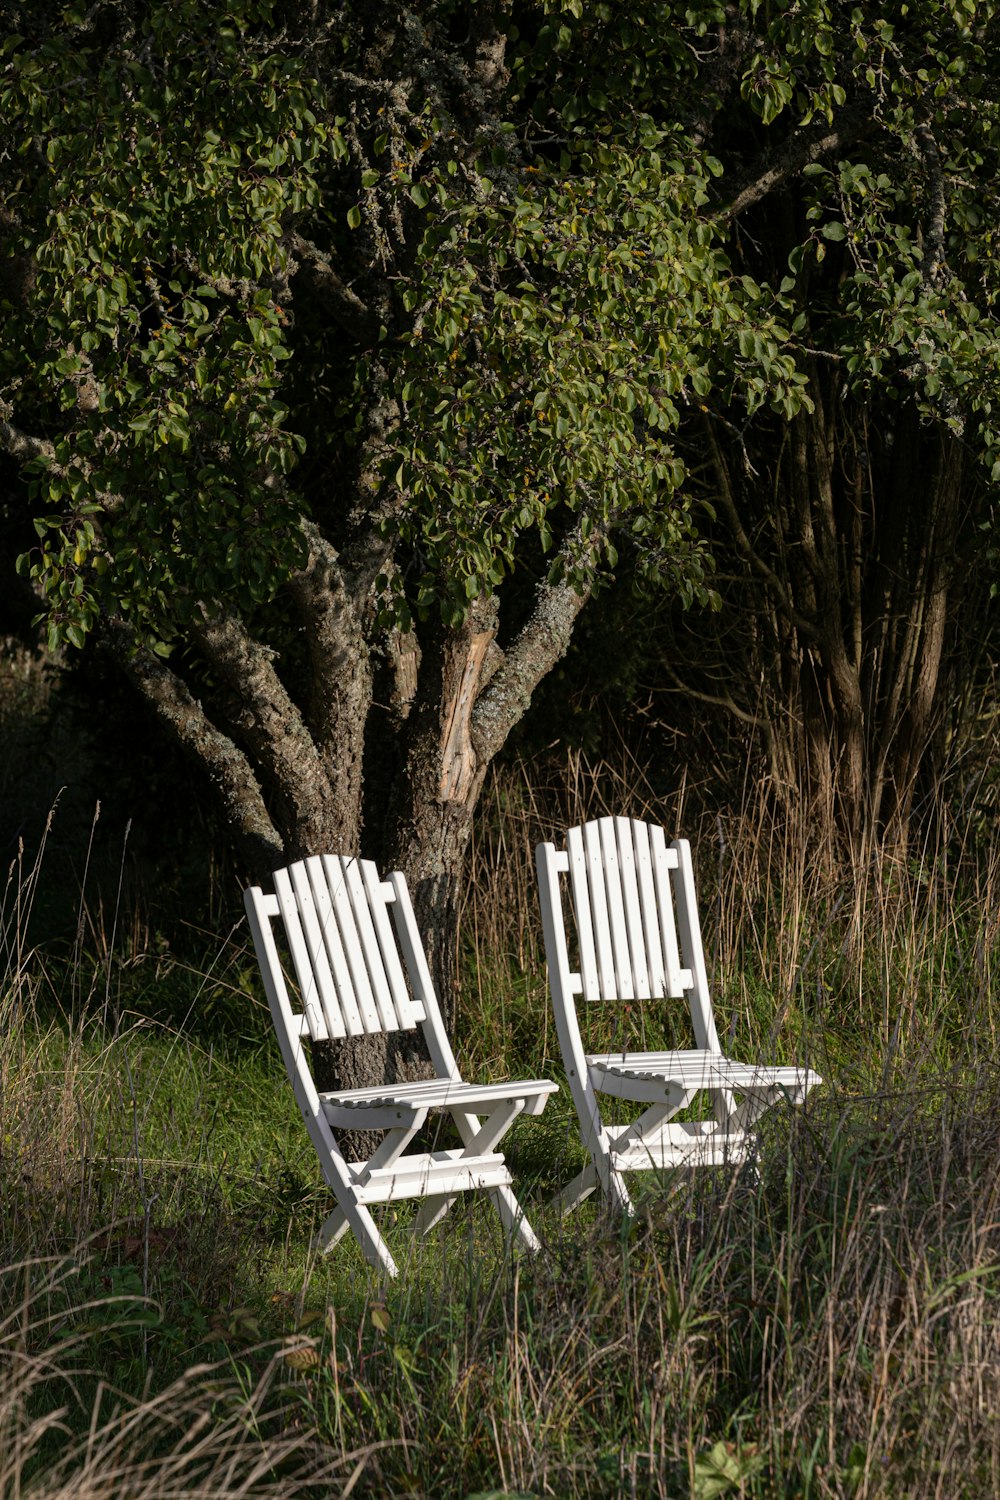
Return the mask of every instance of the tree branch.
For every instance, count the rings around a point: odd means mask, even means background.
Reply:
[[[719,224],[726,224],[767,195],[802,169],[843,148],[863,136],[871,121],[870,110],[859,102],[841,111],[836,127],[819,136],[811,129],[797,130],[790,135],[764,170],[758,172],[741,186],[729,203],[714,216]]]
[[[577,618],[590,596],[590,587],[581,593],[567,583],[552,584],[545,582],[537,588],[535,606],[529,619],[512,643],[476,702],[471,716],[472,740],[479,762],[485,765],[499,751],[510,732],[528,709],[535,688],[566,652]],[[576,534],[563,546],[562,553],[568,557]]]
[[[680,678],[668,659],[664,656],[660,663],[661,668],[674,684],[676,689],[689,698],[722,708],[742,723],[754,729],[767,720],[767,716],[751,712],[737,704],[729,693],[714,694],[695,688]]]
[[[323,297],[340,326],[364,347],[372,346],[378,338],[379,318],[341,278],[335,270],[328,255],[296,231],[287,231],[284,238],[286,246],[298,262],[298,268],[312,287]],[[289,274],[296,268],[290,265]]]
[[[923,237],[923,252],[924,262],[922,276],[923,284],[927,287],[935,287],[940,284],[944,261],[946,218],[946,201],[944,175],[938,147],[931,130],[926,126],[919,126],[915,132],[915,138],[928,175],[930,217]]]
[[[242,622],[232,615],[222,614],[203,616],[192,625],[192,632],[213,669],[232,691],[231,719],[234,726],[288,808],[287,827],[294,830],[294,855],[323,846],[328,824],[330,784],[317,746],[274,666],[272,652],[252,637]]]
[[[207,772],[219,790],[239,846],[254,875],[266,873],[284,862],[284,847],[268,813],[253,772],[244,753],[210,721],[201,704],[193,696],[183,681],[161,660],[145,649],[135,650],[132,634],[122,621],[108,621],[105,626],[105,639],[134,687],[175,739]]]
[[[7,403],[0,403],[0,445],[12,457],[23,463],[37,457],[43,457],[51,461],[54,457],[54,445],[47,440],[33,436],[24,432],[10,421],[11,409]]]

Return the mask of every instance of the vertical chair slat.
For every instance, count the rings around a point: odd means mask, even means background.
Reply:
[[[604,998],[628,1001],[636,997],[629,946],[619,858],[614,819],[607,817],[598,820],[609,921],[614,959],[615,986]]]
[[[352,989],[356,998],[365,1033],[378,1034],[383,1028],[381,1019],[374,998],[357,929],[353,906],[342,861],[339,857],[323,855],[322,863],[333,904],[340,936],[349,969]]]
[[[342,856],[341,862],[353,908],[354,917],[373,998],[385,1031],[399,1030],[399,1023],[372,918],[367,890],[363,878],[359,860]]]
[[[639,999],[650,999],[651,995],[645,940],[640,905],[632,821],[623,817],[614,819],[621,882],[635,996]]]
[[[600,997],[604,999],[615,998],[616,986],[613,949],[607,903],[607,891],[604,874],[604,865],[599,826],[595,821],[584,825],[583,831],[586,854],[588,885],[596,951],[597,964],[600,977]]]
[[[672,886],[670,875],[671,868],[676,868],[677,856],[673,850],[668,850],[663,829],[655,825],[650,828],[650,841],[653,860],[654,883],[656,888],[666,966],[667,993],[675,998],[686,994],[681,974],[681,966],[674,912]]]
[[[305,864],[300,862],[291,866],[288,871],[291,881],[303,935],[309,954],[312,975],[321,1005],[329,1038],[341,1038],[348,1034],[337,996],[327,951]]]
[[[355,995],[352,978],[340,935],[326,873],[319,856],[310,856],[303,863],[309,878],[312,894],[333,976],[340,1008],[347,1035],[353,1037],[365,1035],[366,1029]]]
[[[278,901],[303,1007],[310,1033],[314,1040],[327,1040],[328,1031],[314,970],[300,920],[295,893],[287,871],[275,872],[275,891]]]
[[[641,909],[650,998],[663,998],[666,993],[666,971],[655,887],[649,825],[634,819],[632,827],[637,879]]]
[[[373,862],[365,860],[360,862],[361,873],[368,896],[372,918],[400,1029],[413,1029],[424,1016],[423,1008],[415,1004],[411,997],[397,948],[394,931],[387,910],[387,904],[396,897],[387,894],[393,887],[383,885]]]
[[[588,876],[588,859],[581,828],[574,828],[567,833],[567,845],[572,901],[576,923],[583,996],[588,1002],[601,999],[601,991],[591,911]]]

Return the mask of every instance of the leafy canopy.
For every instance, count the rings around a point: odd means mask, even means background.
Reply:
[[[298,457],[330,448],[302,391],[323,388],[332,358],[355,415],[346,423],[331,400],[326,423],[367,436],[374,407],[390,413],[382,490],[365,523],[384,534],[383,622],[437,610],[451,624],[540,546],[581,588],[614,565],[624,538],[644,571],[689,598],[708,596],[710,577],[674,435],[704,405],[743,425],[762,409],[788,419],[807,398],[807,369],[817,349],[841,360],[846,386],[863,397],[875,384],[960,429],[992,465],[1000,455],[992,414],[996,396],[997,57],[995,6],[966,0],[847,9],[828,0],[631,5],[566,0],[522,6],[508,29],[506,91],[474,119],[440,63],[467,16],[459,3],[420,7],[424,51],[414,62],[402,24],[382,77],[368,76],[361,13],[345,5],[336,37],[280,29],[268,3],[178,1],[46,11],[0,47],[0,99],[9,131],[0,169],[5,266],[23,294],[6,297],[0,400],[21,426],[46,438],[29,465],[38,544],[22,563],[48,598],[51,640],[80,643],[104,610],[126,616],[147,642],[170,642],[198,602],[253,613],[303,560],[302,517],[311,511],[337,543],[358,523],[357,498]],[[289,232],[301,231],[342,280],[367,297],[374,332],[328,346],[311,326],[294,327]],[[797,183],[792,227],[746,238],[724,208],[768,169],[777,187]],[[735,82],[724,80],[720,26],[741,39]],[[837,138],[810,158],[810,144],[832,130]]]

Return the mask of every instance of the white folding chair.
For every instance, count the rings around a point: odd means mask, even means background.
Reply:
[[[277,1035],[299,1107],[337,1206],[320,1230],[320,1244],[328,1250],[351,1228],[370,1263],[393,1277],[398,1269],[369,1209],[371,1205],[420,1197],[426,1199],[416,1218],[415,1231],[422,1234],[439,1222],[460,1192],[477,1188],[491,1192],[507,1231],[524,1247],[535,1251],[539,1244],[511,1189],[511,1176],[498,1144],[518,1115],[538,1116],[557,1085],[547,1080],[475,1085],[463,1081],[446,1034],[403,875],[394,873],[383,883],[371,861],[328,855],[310,857],[274,873],[274,896],[255,887],[245,891],[245,905]],[[310,1067],[308,1039],[321,1042],[421,1027],[436,1076],[425,1080],[319,1094]],[[462,1148],[407,1154],[406,1149],[432,1109],[451,1114],[463,1143]],[[337,1141],[337,1128],[386,1132],[368,1161],[347,1161]],[[283,930],[297,986],[297,1005],[287,982],[275,936],[275,923]]]
[[[635,820],[606,817],[567,831],[565,850],[544,842],[536,848],[536,861],[549,982],[557,1033],[589,1163],[559,1196],[562,1211],[567,1214],[599,1186],[610,1205],[625,1213],[633,1209],[623,1174],[638,1170],[745,1162],[754,1150],[753,1127],[765,1109],[781,1099],[800,1104],[821,1078],[808,1068],[747,1065],[725,1057],[718,1037],[704,961],[689,843],[679,838],[668,845],[662,828]],[[588,1001],[644,1002],[686,997],[696,1046],[687,1051],[584,1053],[576,998]],[[631,1124],[609,1124],[603,1119],[597,1097],[602,1094],[647,1106]],[[712,1118],[675,1120],[702,1091],[710,1097]],[[562,876],[568,879],[576,941],[571,959],[562,900]]]

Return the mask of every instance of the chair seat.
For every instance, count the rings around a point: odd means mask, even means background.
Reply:
[[[688,1051],[590,1054],[585,1058],[593,1085],[598,1091],[631,1098],[628,1088],[630,1082],[656,1083],[690,1092],[706,1089],[725,1090],[743,1094],[782,1090],[795,1101],[803,1094],[815,1076],[807,1069],[788,1066],[769,1066],[739,1063],[722,1054],[694,1048]]]
[[[472,1084],[449,1078],[423,1080],[324,1093],[319,1096],[323,1103],[332,1107],[362,1110],[373,1108],[407,1108],[415,1110],[439,1108],[472,1110],[492,1104],[523,1099],[528,1100],[543,1099],[557,1091],[558,1085],[547,1080],[533,1080],[484,1085]]]

